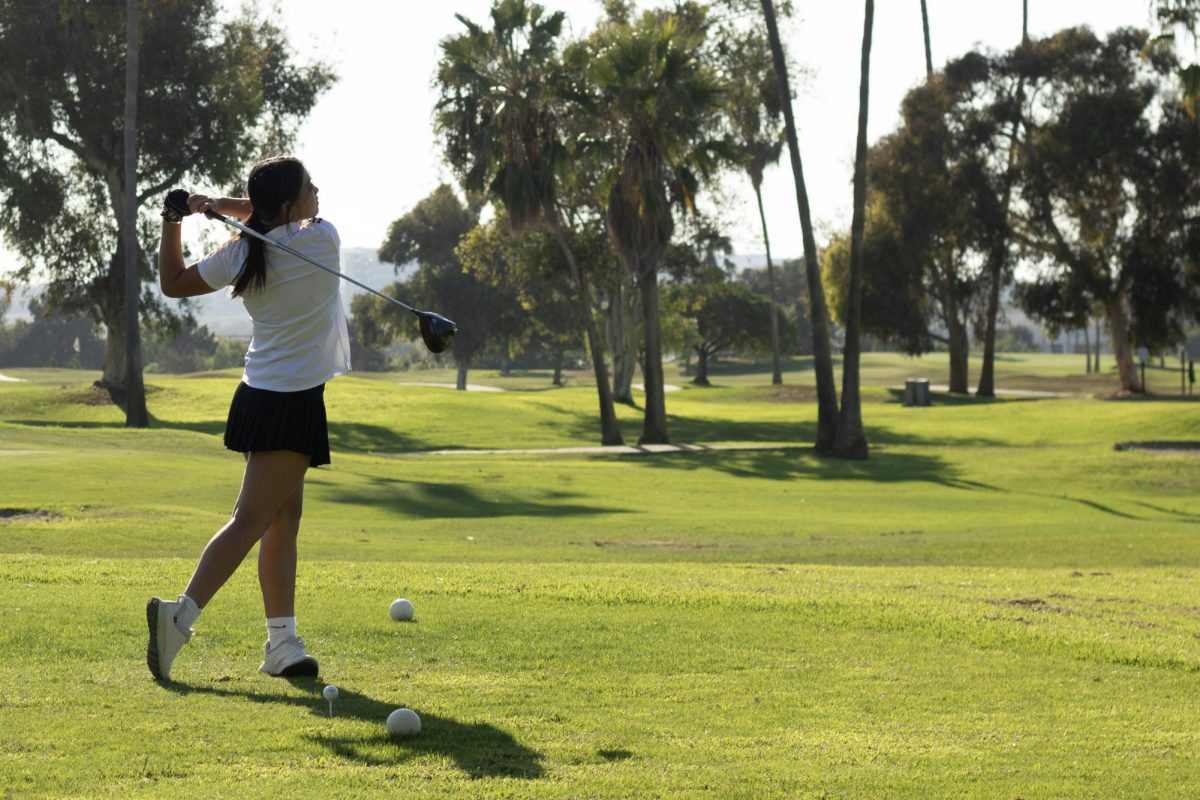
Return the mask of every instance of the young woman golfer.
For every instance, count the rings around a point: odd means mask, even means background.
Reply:
[[[210,210],[245,221],[246,226],[336,269],[341,241],[333,225],[318,218],[318,191],[301,161],[291,157],[271,157],[254,165],[247,180],[247,200],[190,195],[186,211],[168,201],[164,206],[159,261],[160,285],[165,296],[179,298],[207,294],[232,285],[234,297],[241,297],[254,325],[242,380],[234,394],[224,436],[226,448],[245,454],[246,468],[231,520],[210,539],[188,584],[177,600],[151,599],[146,607],[149,632],[147,663],[154,678],[169,681],[173,660],[192,635],[192,626],[209,601],[237,569],[256,542],[260,543],[258,572],[269,633],[260,670],[274,676],[318,675],[318,664],[297,635],[294,605],[298,536],[303,500],[303,482],[307,468],[330,463],[323,390],[327,380],[350,370],[348,331],[337,276],[241,233],[197,263],[187,266],[182,253],[180,223],[183,214]]]

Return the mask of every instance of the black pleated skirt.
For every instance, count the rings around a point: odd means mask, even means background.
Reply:
[[[310,456],[310,466],[316,467],[330,463],[327,421],[324,400],[324,384],[299,392],[279,392],[254,388],[243,382],[236,389],[229,411],[223,442],[228,449],[242,453],[281,450],[288,450]]]

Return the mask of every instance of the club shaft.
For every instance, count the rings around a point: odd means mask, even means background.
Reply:
[[[206,211],[206,215],[210,218],[218,220],[243,233],[295,256],[317,267],[335,275],[375,295],[419,316],[421,312],[414,308],[392,297],[382,293],[339,271],[329,267],[290,247],[280,242],[275,241],[241,223],[214,211]]]

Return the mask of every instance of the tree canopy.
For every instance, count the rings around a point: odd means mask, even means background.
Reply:
[[[105,365],[105,381],[123,385],[123,292],[118,223],[123,211],[124,169],[123,143],[125,3],[118,0],[88,2],[0,0],[0,195],[7,207],[0,219],[0,234],[25,259],[17,279],[28,282],[35,276],[48,283],[45,302],[59,311],[84,311],[108,329],[109,344]],[[286,149],[298,124],[335,77],[324,63],[300,64],[292,58],[284,32],[258,7],[248,4],[236,18],[221,20],[216,0],[144,0],[141,11],[137,188],[138,206],[175,185],[193,183],[228,185],[239,182],[251,161],[268,152]],[[163,322],[173,314],[155,291],[145,290],[140,297],[141,312]],[[141,241],[152,241],[156,236],[148,217],[142,221]]]

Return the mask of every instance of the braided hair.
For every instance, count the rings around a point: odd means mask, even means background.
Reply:
[[[277,219],[298,200],[304,185],[306,169],[300,160],[289,156],[271,156],[260,161],[252,167],[247,182],[247,193],[253,210],[246,222],[246,227],[264,235],[270,228],[268,221]],[[266,281],[266,247],[263,242],[244,233],[239,233],[237,238],[246,239],[248,247],[248,255],[234,284],[233,297],[239,297],[248,291],[255,293],[264,289]]]

